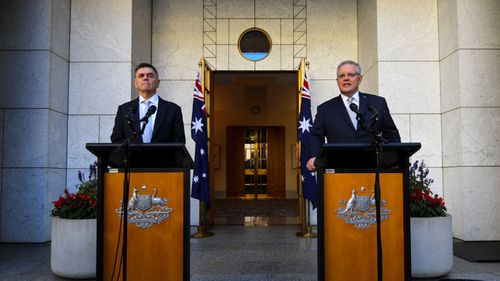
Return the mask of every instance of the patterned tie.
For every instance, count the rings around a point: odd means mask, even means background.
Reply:
[[[144,130],[142,137],[143,143],[150,143],[151,141],[152,136],[153,132],[152,123],[152,117],[153,116],[149,117],[148,122],[145,127]],[[152,103],[151,101],[143,101],[141,104],[144,110],[141,112],[144,112],[144,116],[146,114],[148,110]]]
[[[356,130],[357,128],[357,124],[356,113],[350,109],[350,105],[353,103],[358,104],[355,101],[354,97],[350,97],[347,99],[348,111],[349,115],[353,125]]]

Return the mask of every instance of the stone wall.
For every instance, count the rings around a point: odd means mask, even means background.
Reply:
[[[74,188],[77,183],[77,171],[86,169],[95,159],[85,148],[86,142],[109,142],[116,106],[137,96],[132,86],[133,68],[138,62],[149,61],[158,66],[161,81],[159,95],[182,106],[188,149],[192,151],[195,144],[189,138],[193,86],[200,58],[204,56],[215,70],[295,70],[301,57],[308,59],[313,115],[316,106],[339,93],[335,79],[336,65],[344,59],[359,60],[365,77],[360,90],[386,97],[404,141],[421,142],[423,147],[412,159],[426,161],[435,180],[433,187],[436,193],[444,196],[454,220],[454,236],[466,240],[499,240],[500,215],[494,209],[499,196],[499,111],[500,9],[498,1],[446,0],[377,0],[358,1],[320,0],[299,1],[233,0],[206,1],[200,0],[170,1],[135,0],[86,1],[43,0],[18,3],[14,1],[4,3],[0,12],[0,88],[5,90],[0,99],[0,156],[0,242],[37,242],[50,240],[50,205],[66,186]],[[252,27],[262,28],[270,35],[273,45],[269,58],[258,62],[246,61],[237,50],[237,41],[242,31]],[[192,223],[197,224],[197,201],[192,202]]]
[[[444,175],[445,197],[450,212],[453,216],[453,233],[455,237],[465,240],[500,240],[500,214],[497,210],[497,202],[500,197],[500,157],[500,96],[498,92],[500,84],[500,37],[497,32],[500,28],[500,3],[494,0],[477,2],[461,0],[457,1],[438,0],[440,34],[439,41],[441,96],[443,150],[442,156]]]
[[[70,5],[69,1],[47,0],[43,1],[3,2],[0,12],[0,85],[2,92],[0,99],[0,144],[1,163],[0,171],[0,242],[44,242],[50,239],[50,213],[52,203],[64,188],[66,181],[67,127],[68,99],[69,21],[69,9]]]

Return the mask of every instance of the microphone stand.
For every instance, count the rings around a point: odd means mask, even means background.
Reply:
[[[369,109],[372,114],[370,121],[369,127],[367,127],[364,119],[362,114],[358,108],[356,104],[351,104],[351,110],[356,113],[356,118],[361,128],[372,135],[374,139],[373,144],[375,148],[376,156],[375,183],[374,188],[376,211],[376,220],[377,230],[376,234],[377,244],[377,280],[382,281],[383,279],[382,250],[381,229],[380,206],[381,208],[380,195],[380,175],[383,156],[383,144],[388,142],[383,137],[381,132],[376,132],[373,128],[375,124],[378,119],[379,114],[374,106],[371,104]]]
[[[146,126],[149,120],[147,119],[144,120],[140,122],[143,122],[143,124],[140,130],[140,134],[138,135],[142,136],[144,132]]]
[[[383,157],[383,144],[388,142],[383,137],[381,132],[377,132],[372,129],[375,123],[378,119],[378,112],[374,109],[370,110],[373,114],[370,120],[370,126],[369,131],[372,135],[374,139],[373,146],[375,147],[376,157],[375,181],[374,188],[375,199],[376,209],[376,220],[377,230],[376,234],[377,238],[377,272],[378,276],[377,281],[383,281],[382,251],[381,228],[381,219],[380,210],[381,206],[380,175]]]
[[[135,125],[136,123],[130,115],[131,114],[127,114],[126,117],[127,122],[132,132],[132,139],[126,138],[121,146],[121,150],[125,152],[125,158],[123,162],[124,166],[123,196],[122,199],[122,229],[123,233],[122,248],[122,280],[125,281],[127,280],[127,261],[128,227],[128,207],[130,180],[130,165],[131,153],[130,144],[134,141],[136,141],[138,137],[142,135],[144,127],[138,132]]]

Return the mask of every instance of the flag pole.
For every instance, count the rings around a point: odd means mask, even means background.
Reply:
[[[297,172],[298,182],[298,187],[299,209],[299,217],[301,225],[301,231],[297,232],[296,231],[296,236],[300,237],[304,237],[304,234],[307,233],[307,227],[305,211],[305,200],[303,192],[303,186],[301,178],[301,172],[300,168],[301,168],[300,164],[301,146],[300,142],[301,141],[297,142],[297,153],[296,153],[298,160],[297,158],[297,163],[299,163]]]
[[[316,238],[317,234],[313,232],[311,223],[310,222],[310,204],[308,200],[305,200],[302,196],[301,200],[301,204],[303,208],[301,211],[302,214],[302,211],[304,215],[302,218],[302,224],[301,222],[302,231],[296,233],[296,236],[303,238]]]
[[[312,225],[310,223],[310,202],[304,198],[303,187],[302,181],[300,179],[299,184],[299,208],[301,224],[301,231],[297,232],[296,236],[304,238],[316,238],[317,234],[313,233],[312,229]],[[300,155],[300,146],[298,146],[299,148],[299,154],[297,155]],[[300,172],[299,175],[300,177]]]
[[[318,236],[312,232],[312,227],[310,222],[311,204],[310,200],[316,200],[311,198],[311,178],[312,174],[305,169],[306,164],[305,159],[306,155],[303,150],[308,142],[306,132],[309,132],[309,127],[313,127],[309,121],[312,120],[310,109],[310,104],[309,81],[307,77],[307,72],[306,67],[309,68],[309,63],[304,61],[306,60],[302,58],[299,67],[299,74],[303,75],[300,81],[298,105],[299,105],[299,128],[302,132],[299,131],[299,146],[298,144],[300,159],[300,170],[299,191],[301,222],[302,231],[297,233],[296,236],[307,238],[314,238]],[[307,201],[304,192],[304,183],[307,183],[306,187],[308,191]],[[312,196],[314,199],[316,196]]]
[[[193,101],[193,111],[192,120],[194,132],[190,134],[195,143],[195,161],[192,185],[192,193],[191,197],[199,199],[199,221],[196,233],[191,236],[193,238],[204,238],[213,236],[214,234],[205,230],[206,224],[206,203],[210,203],[210,190],[208,176],[209,176],[210,170],[208,166],[208,158],[207,154],[209,154],[208,139],[208,128],[209,130],[207,115],[208,115],[205,100],[205,95],[207,94],[205,84],[205,60],[202,58],[199,63],[200,68],[195,83]],[[194,192],[196,196],[192,196]]]
[[[199,222],[197,228],[197,232],[190,237],[194,238],[204,238],[211,237],[215,234],[212,232],[207,232],[205,229],[206,224],[205,217],[205,204],[203,201],[199,200]]]
[[[296,235],[296,236],[300,237],[304,237],[304,234],[307,233],[307,227],[305,211],[305,200],[303,196],[303,190],[301,181],[300,180],[299,187],[299,215],[301,223],[301,231],[297,232]]]
[[[307,200],[303,200],[307,203],[305,204],[306,214],[306,231],[303,236],[305,238],[316,238],[317,236],[317,234],[313,232],[310,218],[311,212],[310,206],[310,202]]]

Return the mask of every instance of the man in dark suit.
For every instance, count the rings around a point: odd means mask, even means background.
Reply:
[[[118,107],[112,134],[110,138],[112,143],[120,143],[128,139],[132,143],[161,143],[172,142],[185,143],[185,138],[183,121],[181,109],[178,105],[164,100],[159,97],[156,91],[160,83],[157,70],[153,65],[146,63],[140,63],[135,70],[135,75],[134,84],[139,93],[139,97]],[[140,133],[144,127],[143,134]],[[153,107],[157,108],[154,111]]]
[[[337,83],[341,93],[340,95],[325,102],[318,106],[316,115],[313,126],[311,130],[308,150],[310,157],[307,163],[307,168],[313,172],[316,168],[315,161],[326,138],[327,143],[370,143],[374,141],[374,136],[373,132],[381,132],[384,139],[389,143],[400,142],[400,136],[397,128],[391,116],[385,98],[369,94],[359,92],[359,85],[362,81],[361,68],[358,63],[351,61],[342,61],[337,68]],[[374,112],[378,112],[378,118],[373,120],[373,124],[370,122]],[[358,115],[355,113],[358,109]]]

